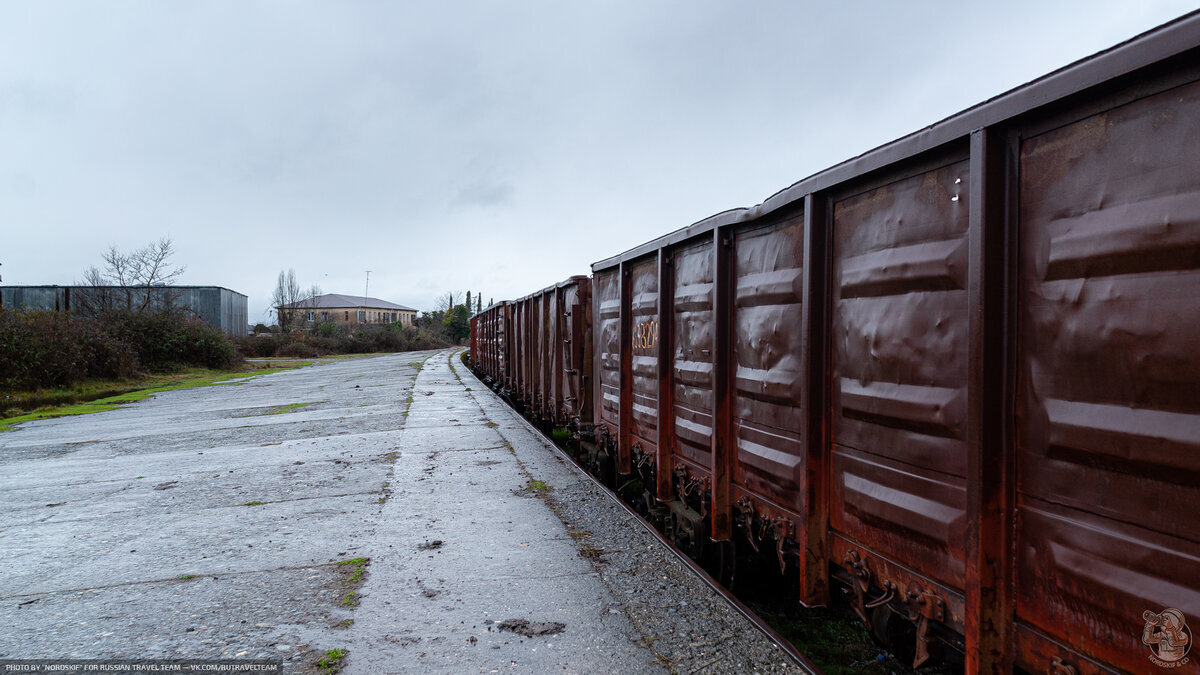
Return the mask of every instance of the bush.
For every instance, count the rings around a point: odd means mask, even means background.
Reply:
[[[283,346],[285,338],[269,334],[262,334],[256,336],[236,338],[235,344],[239,353],[245,358],[262,358],[274,356],[278,349]]]
[[[106,331],[134,346],[141,366],[152,371],[170,371],[184,364],[215,368],[230,368],[237,360],[236,350],[223,333],[196,318],[178,313],[153,313],[109,312],[100,317],[99,322]]]
[[[319,322],[315,328],[314,333],[319,336],[329,338],[344,336],[348,331],[334,322]]]
[[[0,388],[11,391],[33,390],[38,388],[69,386],[91,378],[120,379],[133,376],[142,369],[161,371],[187,365],[221,368],[231,368],[239,360],[234,346],[223,333],[195,318],[179,314],[136,314],[128,312],[109,312],[96,320],[53,312],[0,310]]]
[[[348,326],[331,322],[318,323],[312,333],[299,340],[289,336],[263,336],[240,338],[236,342],[239,352],[246,357],[265,357],[276,356],[296,358],[310,358],[324,354],[336,354],[398,352],[433,349],[449,346],[447,341],[425,329],[419,329],[397,323],[381,326],[363,326],[356,328],[352,335]]]
[[[318,356],[319,352],[311,346],[303,342],[293,342],[279,350],[278,355],[287,357],[298,358],[310,358]]]

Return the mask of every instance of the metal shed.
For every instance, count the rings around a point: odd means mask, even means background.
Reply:
[[[244,336],[248,334],[248,296],[229,289],[215,286],[157,286],[149,289],[143,288],[131,289],[131,300],[136,304],[141,302],[149,291],[152,305],[160,306],[169,299],[172,304],[186,308],[210,325],[219,328],[229,336]],[[8,309],[24,309],[50,311],[71,311],[81,315],[92,314],[95,297],[100,296],[110,298],[119,293],[120,303],[124,303],[124,291],[118,287],[64,286],[2,286],[0,290],[0,307]]]

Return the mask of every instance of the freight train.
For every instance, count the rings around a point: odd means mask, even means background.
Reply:
[[[593,265],[591,271],[517,300],[495,304],[472,318],[469,358],[477,371],[539,424],[573,430],[583,463],[613,486],[641,478],[640,510],[683,549],[723,576],[741,548],[756,551],[789,573],[804,606],[846,600],[879,638],[906,649],[917,666],[936,655],[959,653],[968,672],[1158,673],[1176,666],[1198,671],[1189,622],[1200,627],[1200,14],[1192,14],[790,186],[755,207],[724,212]]]

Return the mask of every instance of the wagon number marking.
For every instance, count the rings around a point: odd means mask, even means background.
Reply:
[[[654,320],[646,320],[635,325],[632,343],[634,350],[651,350],[656,346],[658,338],[658,323]]]

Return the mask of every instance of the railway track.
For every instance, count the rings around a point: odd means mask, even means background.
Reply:
[[[700,565],[680,550],[653,525],[617,494],[583,467],[572,454],[566,451],[552,436],[536,425],[530,424],[565,458],[582,474],[595,485],[611,500],[639,523],[641,527],[661,544],[683,565],[698,577],[710,588],[724,599],[757,628],[764,636],[781,649],[796,666],[804,671],[813,675],[819,675],[824,672],[789,641],[747,606],[744,602],[716,580]],[[505,400],[511,407],[513,402]]]

